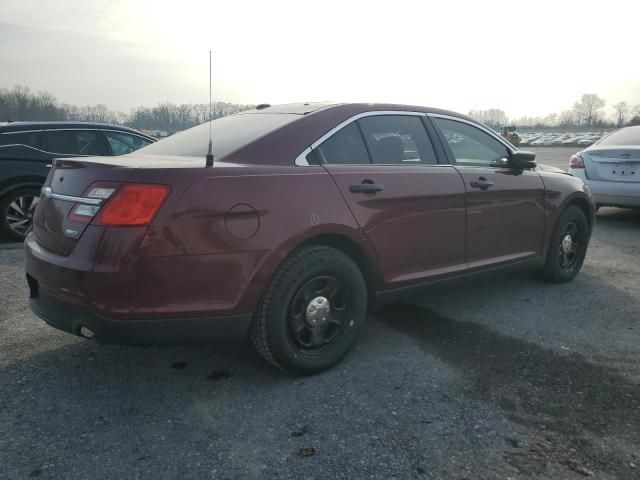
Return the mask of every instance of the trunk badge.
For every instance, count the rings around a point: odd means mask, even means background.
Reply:
[[[76,230],[68,229],[64,229],[64,233],[65,235],[73,238],[77,238],[78,236],[78,231]]]

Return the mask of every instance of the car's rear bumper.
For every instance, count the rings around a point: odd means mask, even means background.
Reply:
[[[596,180],[591,179],[586,176],[583,169],[573,169],[569,172],[575,176],[582,179],[589,188],[593,195],[594,203],[601,205],[605,205],[625,207],[640,207],[640,182],[623,182]]]
[[[103,317],[89,310],[86,306],[67,301],[38,290],[37,284],[33,278],[28,277],[31,290],[30,305],[33,312],[51,326],[63,331],[81,336],[91,337],[100,342],[127,345],[148,345],[200,343],[216,340],[229,340],[243,338],[248,331],[252,318],[251,314],[218,317],[192,318],[125,320],[116,320]]]
[[[30,303],[32,310],[49,324],[64,331],[79,335],[83,326],[92,331],[97,340],[107,343],[132,344],[176,344],[243,337],[247,332],[262,285],[261,281],[250,281],[259,254],[251,252],[211,255],[146,258],[137,257],[122,247],[128,257],[112,259],[107,263],[100,263],[91,256],[91,246],[97,240],[89,235],[83,236],[69,257],[58,255],[43,248],[30,233],[25,242],[25,267],[30,290]],[[121,246],[126,242],[122,240],[114,245]],[[122,238],[128,232],[120,232]]]

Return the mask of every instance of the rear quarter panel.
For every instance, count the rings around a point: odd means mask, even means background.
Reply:
[[[371,260],[372,277],[381,279],[373,249],[362,234],[329,174],[320,167],[237,166],[168,171],[171,176],[172,193],[144,237],[138,250],[143,269],[159,280],[172,274],[172,284],[183,291],[184,297],[190,298],[196,310],[206,297],[224,299],[224,304],[209,307],[235,313],[253,310],[262,292],[280,262],[300,244],[318,235],[339,234],[357,243]],[[129,181],[157,183],[166,183],[167,170],[138,169]]]

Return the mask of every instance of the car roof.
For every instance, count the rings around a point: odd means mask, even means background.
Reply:
[[[17,132],[27,130],[54,129],[91,129],[114,130],[131,133],[151,138],[147,135],[132,128],[120,125],[96,122],[64,121],[16,121],[0,123],[0,133],[9,132]]]
[[[340,105],[340,103],[334,102],[302,102],[300,103],[294,103],[273,105],[264,103],[258,105],[252,109],[239,112],[238,115],[247,114],[289,114],[306,115],[322,109],[325,109],[333,106]]]
[[[251,164],[286,165],[316,141],[337,126],[361,114],[371,112],[410,112],[438,114],[467,120],[475,124],[480,123],[467,116],[452,111],[429,107],[397,104],[373,103],[323,103],[317,104],[302,103],[274,106],[262,106],[256,110],[242,112],[246,114],[272,113],[276,114],[280,113],[297,114],[299,118],[251,142],[231,153],[224,159],[234,163]]]
[[[346,111],[358,111],[360,114],[368,111],[406,111],[432,113],[456,117],[478,122],[467,116],[453,111],[438,108],[403,104],[379,103],[333,102],[305,102],[301,103],[294,103],[274,105],[266,104],[262,104],[253,109],[237,113],[240,114],[253,114],[266,113],[308,115],[323,110]]]

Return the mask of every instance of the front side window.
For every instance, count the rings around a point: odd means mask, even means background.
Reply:
[[[508,157],[508,151],[506,146],[490,135],[480,129],[468,124],[458,121],[440,118],[435,117],[435,120],[442,132],[450,149],[453,154],[457,164],[469,166],[493,166],[495,167],[504,166],[503,159]]]
[[[369,156],[360,131],[356,123],[352,122],[338,131],[320,145],[317,149],[323,162],[327,164],[343,164],[347,165],[354,164],[369,164]]]
[[[46,149],[51,153],[60,154],[95,156],[102,156],[107,154],[103,144],[97,132],[88,130],[84,131],[80,130],[76,131],[70,130],[51,130],[45,132]]]
[[[111,148],[114,155],[121,155],[130,153],[150,144],[152,142],[136,135],[126,134],[128,133],[110,132],[104,132],[104,133]]]
[[[41,144],[41,138],[42,134],[39,130],[35,132],[28,132],[6,133],[0,134],[0,146],[11,145],[24,145],[35,148],[40,148]]]
[[[419,116],[399,115],[380,115],[362,118],[359,122],[362,128],[374,164],[403,164],[407,165],[418,164],[436,164],[437,162],[435,154],[425,128]]]

